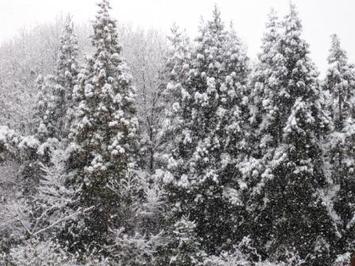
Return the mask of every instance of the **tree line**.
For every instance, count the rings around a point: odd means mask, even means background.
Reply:
[[[355,68],[348,60],[337,36],[332,34],[328,60],[329,65],[325,78],[321,80],[309,54],[309,46],[302,36],[302,25],[295,6],[291,5],[287,15],[280,19],[273,9],[269,14],[258,60],[253,65],[247,55],[245,46],[232,25],[225,24],[217,7],[213,9],[211,18],[201,23],[197,37],[192,41],[176,24],[172,27],[165,53],[165,42],[153,33],[138,41],[132,52],[131,71],[124,58],[120,38],[124,34],[110,14],[109,0],[101,0],[92,27],[90,55],[83,60],[71,17],[66,19],[56,54],[55,69],[48,75],[40,75],[29,90],[37,92],[31,117],[22,126],[4,125],[0,128],[0,148],[4,171],[1,183],[4,191],[0,209],[3,220],[0,225],[0,261],[6,265],[337,265],[349,261],[355,245]],[[14,195],[6,194],[7,185],[13,183]],[[5,107],[1,121],[9,121],[7,112]],[[150,46],[142,40],[153,40]]]

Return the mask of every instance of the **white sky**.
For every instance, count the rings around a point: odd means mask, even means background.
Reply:
[[[121,22],[126,22],[145,27],[153,27],[168,30],[174,21],[192,33],[196,32],[201,16],[208,17],[216,2],[222,12],[223,19],[227,22],[232,20],[239,35],[247,45],[249,53],[252,58],[258,53],[267,15],[271,7],[275,8],[281,16],[288,11],[289,0],[111,0],[113,8],[112,15]],[[304,26],[304,37],[311,46],[312,58],[322,72],[326,67],[326,60],[330,43],[330,34],[337,33],[341,39],[343,46],[347,51],[350,60],[355,63],[355,32],[351,32],[355,22],[355,0],[293,0],[297,7]],[[39,23],[54,21],[56,16],[70,12],[77,23],[93,19],[96,9],[97,0],[0,0],[0,42],[15,35],[20,28],[30,28]]]

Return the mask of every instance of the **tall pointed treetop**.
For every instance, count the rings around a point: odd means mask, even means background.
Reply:
[[[98,5],[99,9],[96,16],[96,19],[93,24],[94,31],[94,35],[92,39],[93,46],[98,48],[97,52],[99,55],[102,51],[107,50],[111,53],[120,53],[121,49],[118,40],[118,36],[116,22],[114,19],[112,19],[109,12],[112,9],[108,0],[102,0]],[[106,56],[103,53],[102,56]]]
[[[331,47],[329,50],[330,53],[328,57],[328,63],[331,64],[335,63],[336,62],[343,64],[346,64],[347,62],[347,58],[346,51],[343,49],[342,49],[339,38],[336,34],[332,34],[331,37]]]
[[[78,73],[78,64],[77,60],[78,56],[78,41],[76,36],[74,33],[74,26],[72,18],[69,14],[66,19],[62,35],[60,39],[60,43],[59,54],[57,64],[57,80],[58,84],[65,88],[69,89],[73,87],[74,82]]]
[[[215,5],[213,10],[213,14],[212,19],[209,23],[209,25],[211,28],[212,30],[214,27],[215,31],[217,31],[223,29],[223,23],[221,17],[221,13],[217,5]]]

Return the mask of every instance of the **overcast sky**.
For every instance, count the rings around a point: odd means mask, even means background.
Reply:
[[[281,16],[287,12],[289,5],[289,0],[111,0],[113,8],[112,15],[121,22],[127,22],[145,27],[153,27],[168,30],[173,22],[185,28],[191,33],[195,33],[201,16],[208,17],[215,3],[221,8],[223,18],[227,22],[232,20],[238,33],[248,47],[248,51],[252,59],[258,53],[267,15],[271,7],[275,8]],[[312,57],[321,71],[325,70],[330,40],[329,35],[336,32],[341,39],[343,46],[347,51],[350,60],[355,63],[355,41],[353,29],[355,25],[355,0],[293,0],[297,7],[304,25],[304,37],[311,46]],[[92,19],[95,13],[97,0],[0,0],[0,42],[8,39],[15,35],[20,28],[30,28],[40,23],[54,21],[57,15],[71,13],[77,23]]]

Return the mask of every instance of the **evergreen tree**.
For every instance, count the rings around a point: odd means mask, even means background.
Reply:
[[[72,176],[71,183],[82,188],[78,196],[82,207],[95,207],[74,231],[73,236],[77,233],[79,248],[88,243],[94,246],[98,243],[105,243],[108,231],[110,227],[120,228],[120,223],[123,218],[118,215],[120,204],[119,197],[109,185],[119,184],[121,180],[127,177],[134,166],[137,137],[137,119],[135,115],[135,100],[134,89],[131,84],[131,78],[120,55],[121,48],[118,42],[116,23],[109,15],[110,5],[107,0],[103,0],[98,4],[99,8],[96,18],[93,24],[94,34],[92,38],[92,44],[95,50],[93,57],[88,60],[86,67],[79,75],[79,82],[74,91],[74,100],[79,103],[75,111],[76,117],[71,129],[70,135],[72,142],[68,150],[70,154],[68,161],[68,168]]]
[[[253,70],[249,86],[251,87],[251,98],[252,104],[250,105],[251,115],[250,119],[252,130],[251,138],[249,140],[249,145],[255,147],[251,157],[245,161],[241,168],[247,187],[244,191],[246,201],[249,206],[250,220],[259,214],[258,204],[262,197],[262,192],[259,196],[260,189],[264,184],[265,177],[262,174],[267,168],[268,161],[272,158],[274,151],[282,138],[282,128],[280,107],[281,93],[283,82],[286,78],[285,59],[281,52],[281,23],[275,11],[271,10],[269,14],[265,32],[262,41],[261,52],[258,56],[258,61]],[[266,236],[271,229],[271,225],[268,217],[263,217],[264,221],[260,222],[250,223],[249,230],[257,247],[262,246]]]
[[[168,167],[172,177],[167,186],[171,203],[173,203],[172,211],[178,219],[185,215],[196,224],[197,239],[201,239],[201,247],[208,253],[218,253],[222,250],[228,248],[238,237],[237,225],[242,219],[240,201],[238,197],[238,173],[236,166],[245,147],[243,130],[247,99],[244,95],[248,72],[247,59],[244,50],[235,34],[227,30],[221,20],[219,9],[215,8],[212,19],[203,24],[200,29],[200,35],[196,41],[196,49],[192,52],[190,63],[183,68],[183,80],[179,79],[178,88],[180,94],[177,102],[172,105],[180,109],[175,114],[174,120],[179,122],[179,130],[174,139],[174,148]]]
[[[74,111],[73,92],[74,88],[77,83],[78,69],[78,41],[76,36],[74,33],[74,26],[71,17],[68,16],[65,23],[63,33],[60,40],[60,45],[56,73],[56,81],[57,85],[54,89],[56,110],[57,138],[67,138],[69,133],[71,123],[74,118]]]
[[[203,260],[205,256],[204,252],[201,251],[200,246],[196,232],[196,225],[185,217],[181,217],[180,219],[173,224],[171,234],[170,236],[172,240],[168,247],[171,254],[169,254],[169,265],[179,266],[194,265],[199,265]]]
[[[38,93],[37,98],[37,103],[35,112],[34,127],[34,134],[42,144],[49,138],[54,136],[54,128],[53,121],[51,121],[51,106],[53,97],[52,95],[51,86],[54,82],[53,77],[49,76],[45,78],[41,75],[39,75],[36,81]]]
[[[171,29],[171,33],[169,37],[169,48],[163,75],[166,87],[162,93],[162,101],[161,105],[165,108],[163,115],[164,117],[161,128],[157,136],[158,142],[160,144],[157,153],[156,160],[157,168],[163,168],[168,165],[171,151],[176,144],[175,140],[175,136],[181,134],[182,121],[180,118],[182,109],[179,100],[184,97],[188,73],[190,70],[190,64],[192,47],[190,41],[183,30],[179,29],[177,25],[174,24]]]
[[[280,114],[279,105],[282,95],[278,92],[282,90],[282,82],[286,77],[285,58],[280,52],[281,25],[275,11],[271,9],[266,27],[266,32],[264,35],[262,46],[262,52],[258,57],[259,60],[253,72],[250,86],[252,90],[251,96],[252,100],[252,110],[251,125],[255,125],[253,137],[255,138],[254,142],[260,146],[254,150],[254,156],[261,156],[258,153],[264,154],[270,147],[275,147],[280,141],[282,137],[282,130],[280,120]]]
[[[23,179],[23,189],[21,197],[26,203],[26,210],[28,215],[27,230],[34,236],[39,235],[44,236],[56,237],[56,230],[68,216],[70,201],[74,199],[66,192],[70,191],[65,187],[66,179],[66,175],[64,169],[60,169],[61,163],[64,159],[61,152],[60,146],[63,141],[64,135],[64,123],[67,107],[67,102],[66,95],[71,94],[73,88],[70,84],[73,78],[70,70],[76,67],[76,52],[71,53],[66,51],[76,51],[75,38],[72,33],[72,24],[68,18],[61,41],[61,45],[57,67],[57,73],[54,75],[49,75],[43,78],[40,74],[36,81],[38,93],[33,125],[33,135],[25,137],[20,136],[17,146],[20,159],[22,163],[20,174]],[[57,227],[52,225],[58,223]]]
[[[355,209],[355,182],[354,178],[355,156],[355,130],[355,72],[354,67],[348,63],[346,52],[341,48],[339,39],[336,35],[332,35],[332,43],[328,59],[329,67],[324,84],[324,89],[329,93],[328,104],[334,125],[334,130],[327,140],[329,149],[329,162],[331,166],[332,175],[334,183],[339,189],[335,201],[335,210],[341,218],[342,224],[342,231],[343,237],[340,243],[340,248],[342,252],[354,250],[354,244]]]
[[[320,142],[328,129],[330,122],[327,113],[322,110],[321,97],[316,71],[308,56],[309,52],[308,46],[301,37],[301,24],[294,6],[291,6],[291,10],[282,23],[280,32],[275,16],[271,15],[268,25],[268,32],[265,36],[263,43],[263,53],[259,56],[260,61],[255,79],[253,94],[256,102],[256,120],[260,151],[250,163],[247,178],[249,186],[249,204],[252,223],[251,232],[261,254],[275,259],[285,260],[286,252],[296,252],[310,264],[319,264],[326,263],[333,256],[329,247],[336,242],[336,228],[330,214],[325,207],[320,191],[326,188],[327,182],[324,171],[323,152]]]
[[[53,95],[51,90],[55,83],[52,76],[43,77],[42,75],[39,75],[36,81],[38,93],[37,96],[37,103],[34,114],[32,125],[32,135],[37,141],[36,152],[31,152],[28,154],[23,154],[22,157],[27,158],[21,162],[23,165],[19,175],[26,181],[26,187],[24,188],[24,192],[35,192],[36,188],[43,173],[41,170],[41,163],[50,163],[50,155],[57,143],[57,140],[53,138],[55,129],[54,121],[52,119]]]
[[[72,117],[72,102],[71,98],[76,81],[77,75],[77,61],[78,51],[76,37],[73,32],[73,25],[70,17],[68,15],[60,42],[59,54],[56,69],[55,75],[49,75],[44,78],[40,76],[37,81],[39,93],[35,116],[35,135],[41,143],[38,153],[40,154],[40,162],[49,163],[52,150],[57,148],[60,142],[67,137],[68,131],[66,121]]]

